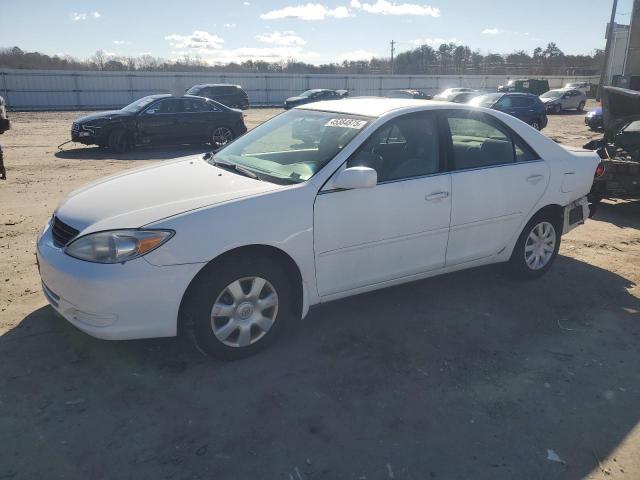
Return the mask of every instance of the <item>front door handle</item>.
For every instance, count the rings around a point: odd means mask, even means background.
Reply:
[[[443,191],[439,192],[435,192],[430,194],[425,197],[425,200],[429,201],[433,201],[441,199],[446,198],[449,196],[449,192]]]
[[[530,183],[537,183],[543,179],[544,177],[544,175],[538,174],[533,174],[535,175],[531,175],[525,180]]]

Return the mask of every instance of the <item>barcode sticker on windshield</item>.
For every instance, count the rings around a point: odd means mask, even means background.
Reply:
[[[354,119],[348,118],[333,118],[326,123],[325,126],[332,127],[337,127],[357,129],[361,129],[367,122],[363,120]]]

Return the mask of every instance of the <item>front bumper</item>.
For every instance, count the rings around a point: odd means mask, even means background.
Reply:
[[[71,129],[71,141],[81,143],[87,145],[101,144],[102,140],[102,129],[99,127],[89,127],[82,125],[78,124],[74,122]]]
[[[585,116],[584,121],[586,125],[592,128],[598,128],[603,126],[603,120],[602,116]]]
[[[150,264],[142,257],[123,264],[108,265],[85,262],[66,255],[63,250],[54,245],[50,226],[46,226],[38,240],[36,252],[44,294],[51,306],[73,325],[92,336],[109,340],[118,340],[175,336],[177,332],[177,321],[180,302],[187,287],[203,264],[193,264],[158,267]]]

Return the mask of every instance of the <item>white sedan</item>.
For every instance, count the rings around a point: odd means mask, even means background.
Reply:
[[[405,99],[355,98],[300,106],[269,120],[212,155],[166,162],[106,178],[71,193],[59,206],[37,240],[37,252],[44,293],[53,308],[79,329],[104,340],[175,336],[182,327],[191,328],[200,348],[222,358],[238,358],[251,354],[272,342],[290,321],[304,317],[312,305],[418,279],[497,262],[508,262],[518,277],[536,278],[548,270],[557,254],[562,234],[585,220],[589,212],[586,200],[600,159],[592,152],[566,150],[519,120],[497,111],[448,103]]]

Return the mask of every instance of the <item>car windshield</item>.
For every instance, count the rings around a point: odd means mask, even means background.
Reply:
[[[319,90],[309,90],[305,91],[298,96],[302,97],[308,97],[315,93],[319,92]]]
[[[540,96],[542,97],[540,98],[557,98],[561,97],[564,93],[563,91],[555,90],[551,90],[551,91],[546,92]]]
[[[209,161],[212,165],[217,162],[235,164],[260,176],[286,183],[298,183],[306,181],[319,171],[338,153],[370,122],[371,118],[358,115],[346,114],[299,109],[293,109],[278,116],[252,130],[215,154]]]
[[[474,106],[479,106],[489,108],[493,106],[499,99],[503,97],[503,94],[497,93],[492,94],[482,95],[474,98],[467,103]]]
[[[157,97],[147,96],[149,97],[144,97],[124,107],[122,110],[133,113],[137,113],[143,109],[155,100],[157,99]]]

